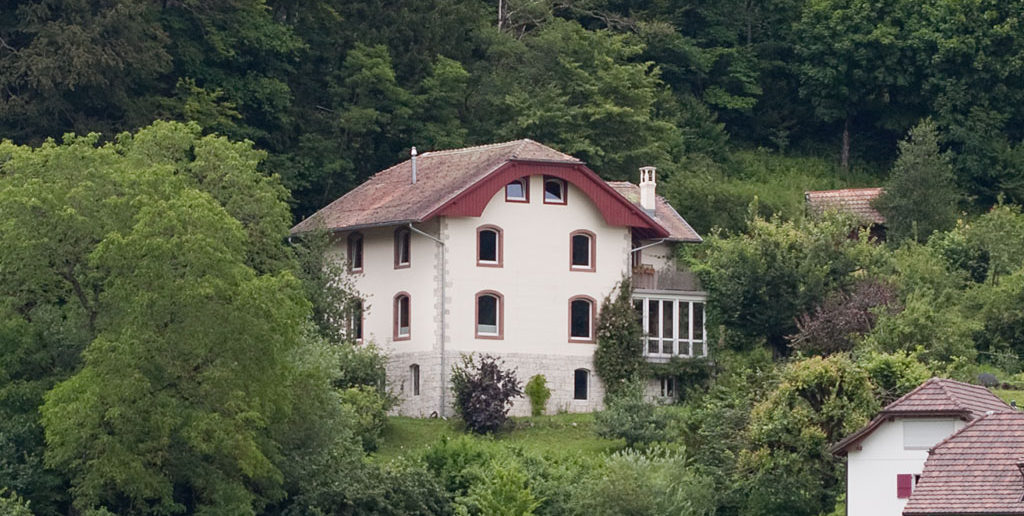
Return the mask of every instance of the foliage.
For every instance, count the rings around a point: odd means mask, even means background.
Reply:
[[[434,476],[441,481],[446,491],[454,496],[465,495],[473,484],[479,481],[480,477],[479,467],[492,461],[497,457],[498,453],[494,446],[466,435],[462,435],[454,438],[444,436],[424,453],[423,458],[426,465]]]
[[[955,223],[960,195],[955,189],[953,172],[948,155],[941,153],[939,147],[940,136],[934,121],[926,119],[910,130],[906,140],[899,143],[899,154],[884,191],[872,204],[885,218],[886,233],[888,241],[897,242],[910,238],[923,242],[936,231],[949,230]]]
[[[879,407],[867,374],[853,363],[846,354],[839,354],[825,358],[815,357],[791,363],[783,368],[778,384],[751,412],[748,431],[753,446],[740,455],[741,468],[747,472],[742,488],[747,492],[746,510],[753,514],[777,514],[782,511],[792,514],[818,514],[833,507],[835,497],[842,488],[843,471],[836,459],[827,451],[827,445],[838,441],[867,422]]]
[[[887,405],[922,384],[932,376],[932,372],[912,355],[904,351],[899,351],[894,353],[887,353],[869,352],[857,359],[857,364],[867,372],[873,386],[875,399],[883,406]]]
[[[373,386],[359,386],[346,388],[340,392],[340,399],[345,409],[348,421],[353,432],[361,438],[363,448],[368,452],[376,450],[387,424],[387,414],[393,403],[391,399],[383,395]]]
[[[813,312],[803,314],[795,321],[799,332],[789,338],[793,348],[802,351],[827,355],[835,352],[850,351],[859,337],[871,331],[875,324],[879,312],[893,313],[898,311],[895,293],[892,288],[881,282],[869,280],[861,280],[856,283],[849,292],[837,292],[830,295]]]
[[[461,364],[453,365],[451,378],[455,409],[470,430],[479,433],[490,433],[500,428],[505,423],[513,398],[523,395],[520,383],[517,379],[514,371],[503,369],[503,362],[489,355],[481,355],[478,360],[471,355],[463,355]]]
[[[731,238],[717,235],[709,237],[702,250],[687,258],[694,272],[698,274],[708,295],[708,325],[720,324],[741,334],[764,338],[776,354],[783,355],[788,352],[787,336],[796,333],[795,318],[820,303],[831,292],[849,285],[852,281],[851,273],[857,269],[857,247],[870,245],[863,241],[848,239],[853,222],[839,217],[827,217],[819,221],[805,220],[797,221],[765,220],[755,216],[751,221],[748,233]]]
[[[664,440],[667,419],[664,410],[644,399],[646,382],[638,377],[630,380],[608,399],[605,410],[595,416],[597,434],[602,437],[612,439],[623,438],[630,447],[640,444],[647,444]]]
[[[574,514],[611,515],[629,514],[638,515],[659,515],[668,514],[691,515],[709,515],[715,512],[715,494],[711,482],[689,463],[681,449],[654,448],[646,453],[627,449],[609,457],[603,468],[592,470],[576,489],[573,498]]]
[[[34,516],[29,503],[16,494],[8,493],[6,489],[0,489],[0,514],[7,516]]]
[[[972,336],[981,327],[977,321],[961,313],[957,308],[958,300],[950,295],[936,298],[926,294],[913,294],[906,299],[904,310],[896,314],[884,314],[879,317],[875,328],[865,339],[865,347],[888,353],[903,351],[915,354],[917,358],[935,369],[944,364],[948,365],[959,357],[973,361],[976,356],[976,351],[973,345]]]
[[[367,307],[356,291],[342,261],[330,251],[332,243],[331,235],[326,230],[314,230],[294,239],[294,248],[298,264],[298,276],[302,280],[307,299],[312,303],[313,320],[321,336],[333,342],[345,342],[353,344],[357,337],[350,334],[353,327],[353,317],[361,316],[360,310],[366,311]]]
[[[475,483],[469,488],[466,496],[458,498],[457,514],[473,514],[503,516],[532,516],[543,501],[535,496],[526,484],[528,479],[527,475],[516,461],[493,462],[487,466],[488,473],[479,482]]]
[[[538,374],[530,378],[525,387],[524,392],[530,401],[531,407],[531,415],[536,417],[544,414],[547,402],[550,398],[551,392],[546,383],[546,379],[544,375]]]
[[[596,332],[598,346],[594,353],[595,370],[603,382],[608,393],[614,393],[627,381],[638,373],[643,365],[642,348],[642,330],[632,303],[632,289],[629,279],[623,279],[613,291],[616,295],[608,294],[602,302]]]

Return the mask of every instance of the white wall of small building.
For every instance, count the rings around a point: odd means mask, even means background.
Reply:
[[[885,422],[855,447],[849,450],[847,458],[847,516],[901,516],[908,499],[897,497],[897,474],[921,475],[929,449],[908,449],[904,448],[905,424],[908,420],[923,423],[929,422],[938,425],[948,425],[952,421],[954,429],[949,435],[966,425],[963,421],[953,418],[898,418]]]

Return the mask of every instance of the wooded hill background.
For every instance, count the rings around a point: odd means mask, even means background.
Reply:
[[[755,191],[734,186],[759,170],[780,173],[761,161],[780,155],[823,158],[818,163],[796,162],[781,168],[819,168],[839,183],[818,186],[881,183],[907,130],[929,115],[939,127],[942,149],[949,149],[966,210],[986,209],[1002,193],[1010,203],[1024,201],[1024,3],[999,0],[416,0],[39,0],[0,2],[0,137],[28,145],[69,133],[101,132],[106,138],[163,119],[186,119],[232,139],[248,139],[270,153],[263,170],[283,177],[298,221],[376,172],[406,158],[413,144],[422,151],[529,137],[581,158],[608,179],[634,179],[637,166],[654,164],[669,183],[677,175],[673,201],[691,206],[718,202],[744,212]],[[729,209],[707,214],[680,209],[700,230],[737,224]],[[735,151],[761,149],[754,162]],[[815,185],[790,184],[795,192]]]

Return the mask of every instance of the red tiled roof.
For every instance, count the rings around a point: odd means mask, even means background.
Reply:
[[[703,242],[702,238],[694,230],[663,197],[656,195],[655,212],[652,218],[668,231],[670,235],[669,240],[684,242]],[[639,208],[640,189],[638,185],[629,182],[617,181],[609,181],[608,184],[620,194]]]
[[[938,444],[930,451],[921,476],[903,512],[904,516],[951,514],[961,515],[970,514],[1003,515],[1024,513],[1024,477],[1017,465],[1024,457],[1024,413],[1014,411],[995,413],[981,417]]]
[[[958,416],[968,420],[980,417],[990,411],[997,412],[1013,411],[1013,409],[985,387],[942,378],[931,378],[910,392],[888,405],[867,425],[844,439],[832,447],[833,453],[845,453],[849,447],[865,438],[889,417],[895,416],[912,417],[916,416],[923,417],[939,415]]]
[[[321,228],[335,231],[424,221],[435,216],[455,213],[460,216],[478,215],[491,196],[489,188],[502,188],[494,182],[508,180],[505,176],[526,170],[564,178],[578,187],[594,200],[608,223],[633,227],[645,238],[666,237],[671,240],[700,242],[701,238],[663,199],[659,199],[654,216],[650,216],[620,193],[628,188],[606,183],[578,159],[528,139],[443,151],[424,152],[416,157],[417,183],[412,183],[412,161],[408,160],[378,173],[359,186],[293,227],[291,233],[295,234]]]
[[[811,191],[805,192],[805,199],[810,212],[819,215],[829,210],[856,215],[861,221],[878,224],[885,224],[885,218],[871,206],[871,202],[881,194],[883,189],[878,187],[874,188],[842,189],[821,191]]]
[[[293,234],[312,230],[321,227],[328,229],[343,229],[421,221],[427,215],[511,159],[521,159],[581,163],[578,159],[528,139],[450,150],[425,152],[417,156],[417,184],[411,184],[412,170],[410,159],[382,171],[292,228]]]

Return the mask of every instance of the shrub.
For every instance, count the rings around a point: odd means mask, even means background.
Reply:
[[[454,496],[464,495],[472,485],[480,480],[480,466],[490,462],[499,455],[493,444],[463,435],[455,438],[444,437],[436,444],[430,447],[423,455],[423,459],[431,473],[441,481],[447,492]]]
[[[349,420],[352,424],[352,431],[358,436],[365,451],[370,452],[376,450],[387,422],[387,413],[393,403],[389,398],[379,393],[374,387],[362,385],[345,389],[340,391],[341,402],[345,408]]]
[[[805,313],[797,318],[796,323],[799,332],[789,338],[792,346],[796,349],[807,352],[826,355],[851,350],[858,338],[871,331],[876,323],[879,311],[883,310],[887,313],[895,313],[899,310],[896,292],[886,284],[875,280],[863,280],[858,282],[850,292],[836,292],[830,295],[812,312]]]
[[[532,376],[525,388],[525,393],[529,399],[531,404],[531,416],[542,416],[546,409],[546,402],[550,399],[551,393],[550,389],[546,385],[546,377],[541,374]]]
[[[462,364],[457,364],[453,367],[452,382],[455,399],[455,409],[469,429],[477,433],[488,433],[497,430],[506,422],[512,398],[523,395],[521,385],[513,371],[502,369],[503,363],[489,355],[483,355],[476,361],[472,355],[462,355]]]
[[[475,483],[470,487],[466,496],[457,499],[459,514],[478,514],[488,516],[532,516],[541,503],[527,485],[528,475],[516,460],[505,460],[489,462],[487,473],[480,482]]]
[[[639,374],[644,363],[642,355],[642,328],[637,318],[632,302],[632,289],[629,279],[623,279],[618,286],[617,293],[613,299],[611,295],[605,297],[602,304],[596,332],[598,346],[594,355],[595,370],[602,380],[608,393],[613,394],[629,379]]]
[[[637,377],[628,382],[615,394],[611,395],[606,410],[595,414],[596,431],[599,436],[611,439],[624,438],[627,445],[646,444],[663,440],[668,416],[655,405],[644,400],[644,382]]]

